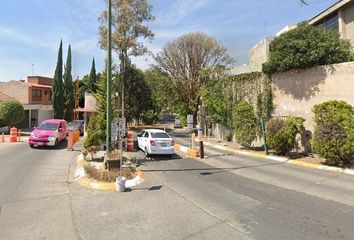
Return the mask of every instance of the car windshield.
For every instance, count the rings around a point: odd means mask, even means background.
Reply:
[[[59,125],[58,123],[41,123],[37,128],[37,129],[42,130],[57,130]]]
[[[168,134],[163,132],[151,132],[151,137],[154,138],[168,138],[168,139],[170,138]]]

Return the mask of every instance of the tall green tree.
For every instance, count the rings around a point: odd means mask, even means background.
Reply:
[[[97,77],[95,65],[95,59],[93,58],[90,72],[89,76],[87,80],[87,91],[91,93],[96,93],[97,85],[96,87],[97,81]]]
[[[112,48],[118,55],[120,62],[120,70],[121,88],[124,89],[126,84],[130,84],[124,78],[126,72],[131,66],[130,56],[141,56],[147,53],[148,51],[142,40],[147,39],[151,41],[154,37],[153,33],[145,23],[154,20],[154,16],[151,14],[152,6],[148,4],[148,0],[112,0]],[[108,32],[107,28],[108,12],[104,11],[99,18],[100,24],[99,30],[100,36],[99,43],[102,48],[107,49],[107,36]],[[120,96],[123,102],[126,98],[124,97],[125,90],[122,90],[123,95]],[[122,106],[126,105],[122,102]]]
[[[151,96],[151,90],[145,79],[142,71],[138,69],[131,67],[126,72],[125,77],[126,81],[130,83],[126,85],[125,92],[126,112],[125,116],[128,122],[133,119],[140,119],[147,110],[154,110],[155,106]]]
[[[72,121],[73,119],[74,98],[74,91],[72,77],[72,60],[71,49],[71,45],[69,45],[65,67],[64,80],[64,88],[65,104],[64,119],[68,121]]]
[[[95,119],[96,123],[95,131],[101,142],[105,142],[106,138],[106,125],[107,113],[106,115],[107,97],[106,87],[107,81],[107,76],[106,67],[105,69],[102,73],[98,83],[97,82],[97,87],[96,92],[94,95],[98,102],[99,106],[98,110],[97,119]]]
[[[51,99],[53,107],[54,113],[54,118],[61,119],[65,118],[64,117],[64,111],[65,107],[64,100],[64,95],[63,76],[63,72],[62,45],[62,41],[61,39],[59,48],[58,53],[57,63],[54,78],[52,84],[52,99]]]
[[[199,104],[201,103],[201,89],[205,86],[207,82],[216,77],[220,77],[234,60],[228,55],[227,49],[220,44],[215,38],[211,37],[204,33],[200,32],[192,32],[184,35],[166,44],[157,55],[155,59],[162,71],[168,75],[172,80],[170,83],[179,97],[180,107],[180,115],[185,115],[192,112],[195,120],[196,118]]]
[[[162,113],[175,113],[177,109],[176,106],[176,102],[178,101],[178,97],[170,83],[170,79],[168,75],[164,73],[157,67],[144,71],[144,78],[148,86],[151,91],[151,97],[153,101],[154,107],[154,113],[157,119]]]

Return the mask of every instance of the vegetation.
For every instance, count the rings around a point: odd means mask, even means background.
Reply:
[[[51,101],[53,106],[54,116],[54,118],[60,119],[64,119],[64,114],[65,104],[62,103],[66,102],[64,100],[64,92],[63,79],[62,68],[63,64],[62,55],[62,42],[61,40],[58,52],[58,56],[56,68],[54,78],[52,84],[52,97]]]
[[[87,129],[87,135],[84,140],[84,142],[83,144],[85,149],[87,149],[92,146],[99,146],[100,144],[104,139],[102,136],[103,134],[101,129],[99,125],[98,124],[98,117],[96,116],[91,116],[90,119]]]
[[[172,113],[176,112],[177,96],[172,87],[170,78],[159,69],[155,67],[151,69],[144,72],[144,76],[146,83],[149,87],[151,91],[151,97],[154,104],[154,115],[157,119],[164,113]]]
[[[147,53],[147,49],[142,40],[147,39],[151,41],[153,39],[154,35],[147,25],[144,25],[144,23],[155,20],[151,14],[152,6],[148,4],[148,0],[112,0],[112,49],[118,54],[120,62],[120,77],[121,94],[125,94],[125,89],[126,79],[125,75],[131,66],[130,56],[141,56]],[[100,23],[99,31],[100,33],[100,37],[99,42],[101,47],[105,49],[107,48],[107,25],[108,15],[107,11],[104,11],[99,19]],[[122,100],[126,99],[125,95],[121,95]],[[128,98],[132,97],[134,95],[128,95]],[[122,105],[125,105],[123,101]]]
[[[74,97],[74,85],[72,79],[72,66],[71,61],[72,63],[71,54],[71,47],[69,44],[68,50],[64,76],[64,92],[65,104],[64,115],[64,119],[69,122],[73,120]]]
[[[315,115],[314,119],[316,124],[312,143],[314,151],[329,161],[339,166],[343,166],[350,163],[354,160],[354,107],[343,101],[332,100],[314,106],[314,111]]]
[[[132,67],[127,70],[125,75],[125,79],[128,83],[125,88],[125,103],[126,107],[125,116],[128,122],[134,119],[141,119],[145,113],[145,112],[150,111],[154,112],[155,108],[153,101],[151,97],[151,90],[146,81],[145,80],[143,72],[140,70]],[[121,81],[121,75],[119,75],[119,81]]]
[[[270,74],[278,72],[283,72],[294,69],[304,69],[315,66],[338,63],[343,62],[350,61],[351,53],[351,46],[349,41],[341,39],[337,32],[318,27],[313,26],[306,23],[302,23],[297,26],[298,27],[282,34],[273,40],[270,45],[270,56],[268,61],[263,66],[263,72]]]
[[[0,127],[11,125],[14,125],[22,121],[24,117],[24,109],[21,103],[17,101],[13,100],[10,100],[6,101],[0,102]]]
[[[233,112],[233,126],[235,130],[235,137],[238,142],[243,146],[246,147],[250,147],[253,141],[256,137],[257,132],[257,128],[259,128],[253,106],[247,102],[246,101],[242,101],[237,104],[236,105]]]
[[[96,93],[97,85],[96,87],[97,83],[98,77],[96,73],[95,63],[95,59],[93,58],[90,73],[89,75],[86,79],[86,91],[90,93]]]
[[[231,126],[232,110],[229,106],[230,106],[230,100],[228,96],[224,92],[224,81],[220,78],[210,80],[202,90],[203,104],[208,108],[208,114],[211,118],[211,122],[215,123],[219,123],[229,127]]]
[[[270,148],[274,150],[276,154],[285,155],[289,152],[296,147],[296,136],[299,132],[300,128],[305,120],[301,118],[291,117],[284,119],[278,118],[274,118],[270,120],[268,124],[266,129],[267,143]]]
[[[195,120],[196,118],[199,104],[201,103],[201,89],[212,79],[223,74],[225,70],[232,62],[232,60],[227,53],[227,49],[217,42],[217,40],[201,32],[195,32],[186,34],[166,44],[162,49],[155,57],[157,63],[163,73],[170,77],[170,81],[169,83],[177,95],[177,101],[179,104],[177,110],[181,117],[189,113],[193,114]]]
[[[86,173],[89,178],[92,178],[98,181],[107,182],[115,182],[117,177],[121,175],[120,174],[119,170],[114,170],[116,169],[110,170],[99,170],[92,166],[88,163],[84,164],[84,169]],[[122,176],[126,178],[127,179],[132,179],[135,175],[136,170],[133,168],[126,168],[122,170]]]

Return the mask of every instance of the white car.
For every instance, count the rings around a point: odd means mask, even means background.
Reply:
[[[144,130],[138,134],[138,145],[140,149],[144,151],[146,156],[153,155],[173,155],[174,153],[174,141],[165,131],[157,129],[146,129]]]

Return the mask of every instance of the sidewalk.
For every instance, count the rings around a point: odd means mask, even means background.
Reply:
[[[283,162],[304,167],[334,172],[347,174],[354,175],[354,168],[343,168],[324,165],[324,159],[313,157],[297,155],[294,154],[289,157],[272,155],[273,154],[266,155],[262,150],[264,149],[259,148],[259,151],[254,150],[244,149],[236,142],[229,142],[221,139],[205,137],[204,140],[204,145],[212,147],[221,150],[231,152],[238,154],[243,155],[259,158],[267,159],[280,162]],[[182,148],[184,153],[188,153],[189,149],[188,147],[181,146],[177,146],[176,150],[179,152]],[[196,137],[195,141],[197,142],[200,140]],[[190,157],[195,157],[194,155]]]

